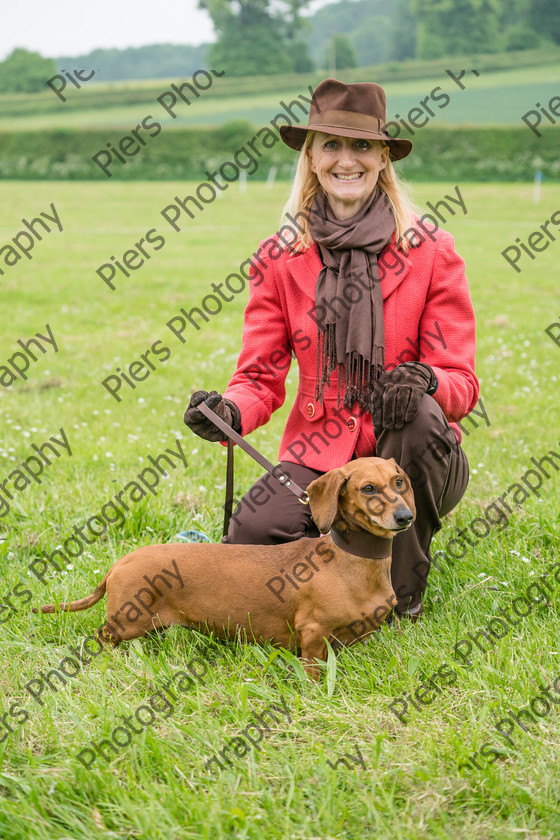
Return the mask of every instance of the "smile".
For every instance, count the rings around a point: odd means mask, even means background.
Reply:
[[[352,180],[356,180],[362,177],[363,173],[359,172],[361,173],[343,174],[337,173],[333,176],[339,180],[349,181]]]

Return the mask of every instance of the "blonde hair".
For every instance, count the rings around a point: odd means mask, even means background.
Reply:
[[[318,178],[311,168],[307,153],[317,132],[308,130],[300,154],[290,195],[282,213],[282,224],[290,225],[287,214],[296,219],[302,230],[298,232],[297,238],[291,247],[296,252],[308,249],[313,242],[308,223],[309,210],[317,193],[321,188]],[[396,245],[406,253],[409,247],[409,241],[404,235],[413,225],[414,214],[417,210],[409,194],[404,182],[394,169],[388,155],[389,146],[382,141],[373,141],[387,151],[387,165],[379,172],[378,185],[388,199],[395,218],[396,232]]]

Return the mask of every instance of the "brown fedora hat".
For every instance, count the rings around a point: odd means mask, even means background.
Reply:
[[[313,94],[310,107],[308,126],[283,126],[279,128],[282,141],[294,150],[301,150],[307,131],[312,130],[339,136],[385,141],[389,147],[391,160],[399,160],[409,155],[413,144],[409,139],[392,139],[386,129],[386,99],[384,90],[380,85],[373,83],[362,83],[346,84],[335,79],[326,79],[318,85]]]

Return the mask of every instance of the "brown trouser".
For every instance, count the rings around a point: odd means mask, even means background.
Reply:
[[[394,459],[408,473],[414,492],[417,514],[413,526],[393,539],[392,582],[398,601],[397,613],[415,613],[421,609],[421,598],[426,588],[431,559],[429,549],[433,534],[441,528],[441,519],[457,505],[466,490],[469,478],[468,461],[438,404],[430,396],[424,396],[417,416],[401,430],[384,430],[379,434],[375,456]],[[240,501],[233,515],[225,542],[237,544],[278,544],[305,537],[318,537],[319,533],[311,517],[309,506],[304,505],[273,477],[268,474],[258,481]],[[290,462],[281,462],[281,466],[299,486],[305,489],[309,483],[324,473]]]

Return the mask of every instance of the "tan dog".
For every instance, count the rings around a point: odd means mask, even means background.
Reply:
[[[107,622],[100,632],[100,638],[115,645],[171,625],[185,626],[226,639],[244,631],[249,642],[269,642],[300,652],[309,674],[317,677],[320,670],[312,665],[314,659],[327,660],[326,638],[334,647],[352,644],[376,631],[396,603],[390,575],[392,538],[410,526],[415,516],[413,493],[406,475],[394,459],[359,458],[314,480],[307,488],[313,519],[324,537],[306,538],[276,546],[213,544],[166,544],[141,547],[117,561],[89,597],[57,606],[63,611],[80,611],[95,605],[107,591]],[[56,612],[56,604],[41,606],[42,613]]]

